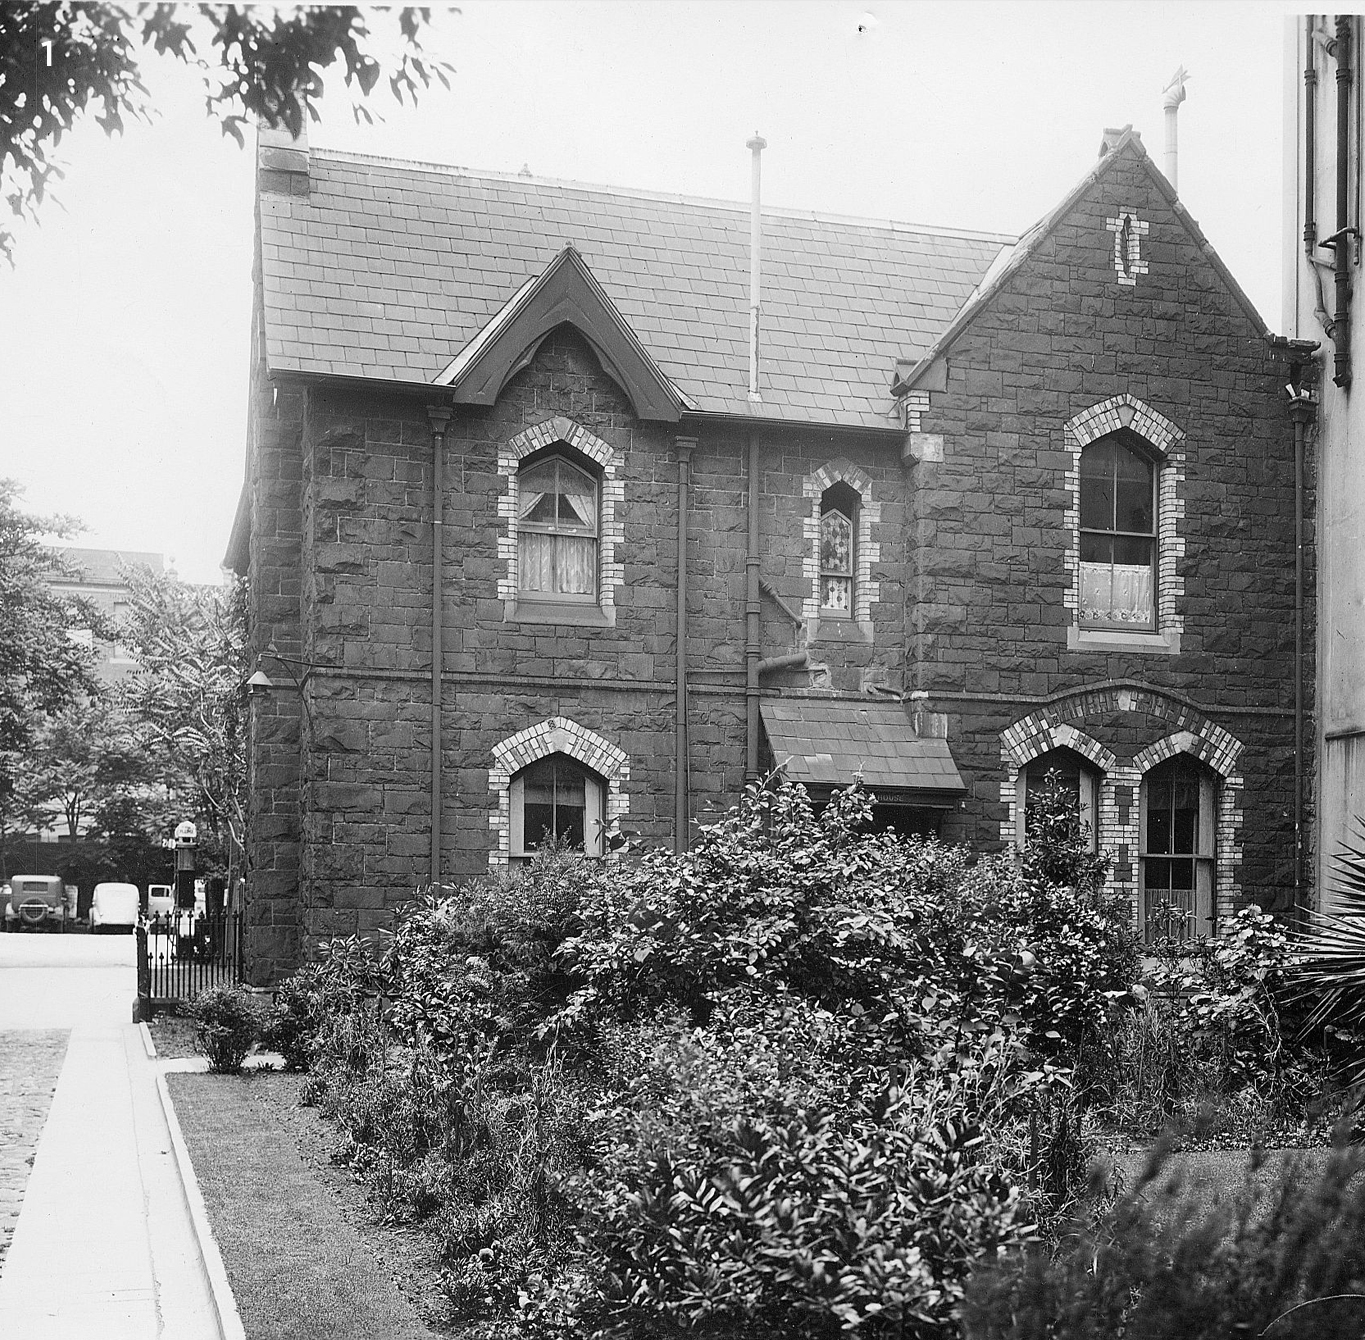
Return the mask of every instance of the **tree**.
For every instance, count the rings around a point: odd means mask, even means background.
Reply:
[[[166,789],[158,783],[151,756],[137,736],[129,718],[102,695],[72,706],[45,721],[36,732],[20,789],[27,795],[30,805],[46,805],[51,819],[55,808],[73,841],[90,828],[102,813],[155,798]]]
[[[111,136],[130,119],[148,119],[147,91],[140,78],[139,47],[198,66],[204,77],[207,113],[241,144],[243,128],[255,117],[298,134],[306,115],[317,120],[316,104],[323,91],[322,71],[341,60],[346,84],[367,96],[383,74],[363,12],[356,6],[272,8],[266,6],[145,4],[121,8],[111,4],[9,0],[0,7],[0,189],[15,216],[34,215],[52,179],[63,175],[53,156],[61,138],[96,104],[95,121]],[[431,16],[428,8],[397,10],[401,49],[387,82],[395,98],[412,100],[435,79],[448,88],[449,64],[424,58],[419,36]],[[12,260],[12,234],[0,227],[0,252]],[[357,119],[374,119],[358,101],[352,105]],[[213,62],[199,56],[200,42],[213,48]]]
[[[98,692],[94,674],[93,641],[112,635],[105,618],[86,601],[52,591],[51,576],[67,571],[59,554],[42,542],[43,535],[71,536],[79,526],[65,517],[39,517],[21,511],[18,504],[22,492],[14,481],[0,479],[0,836],[31,826],[32,797],[16,794],[16,780],[22,773],[31,743],[44,720]]]
[[[245,723],[241,687],[250,669],[245,630],[245,587],[239,582],[223,587],[190,585],[146,568],[129,569],[128,617],[119,633],[140,667],[118,685],[117,696],[150,754],[155,757],[194,818],[207,830],[200,838],[206,855],[230,867],[243,849],[246,799]]]

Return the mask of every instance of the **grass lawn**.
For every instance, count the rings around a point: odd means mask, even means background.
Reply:
[[[326,1129],[314,1111],[296,1106],[300,1076],[271,1073],[241,1076],[171,1073],[167,1079],[248,1340],[429,1340],[443,1333],[425,1324],[418,1311],[434,1312],[439,1303],[437,1268],[429,1242],[414,1229],[378,1225],[366,1211],[363,1192],[348,1174],[328,1163]]]
[[[190,1020],[161,1010],[157,1013],[148,1026],[159,1059],[180,1059],[199,1055],[194,1044],[194,1025]]]

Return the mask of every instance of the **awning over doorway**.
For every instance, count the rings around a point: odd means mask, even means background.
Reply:
[[[948,808],[967,793],[945,740],[918,736],[901,703],[856,702],[809,698],[785,698],[762,701],[760,712],[776,766],[783,767],[788,777],[805,785],[814,799],[821,799],[859,779],[882,803]]]

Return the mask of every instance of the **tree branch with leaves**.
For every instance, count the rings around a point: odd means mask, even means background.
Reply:
[[[242,145],[244,128],[257,119],[297,135],[308,118],[316,120],[326,71],[340,62],[345,84],[360,94],[351,107],[358,121],[375,119],[363,102],[385,74],[368,21],[378,15],[395,15],[401,45],[386,81],[396,100],[412,102],[435,81],[449,88],[450,64],[426,56],[420,40],[432,14],[429,8],[363,9],[355,6],[291,6],[223,5],[38,3],[8,0],[0,6],[0,191],[13,216],[34,217],[53,180],[64,175],[54,154],[64,136],[88,113],[110,135],[123,130],[127,120],[150,120],[149,95],[140,75],[143,50],[193,66],[203,74],[206,114]],[[13,235],[0,225],[0,254],[13,260]]]

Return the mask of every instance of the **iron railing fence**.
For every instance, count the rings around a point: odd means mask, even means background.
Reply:
[[[242,982],[244,975],[244,941],[240,910],[220,913],[180,912],[142,922],[136,930],[139,1009],[142,1017],[148,1018],[156,1007],[190,1001],[211,987]]]

